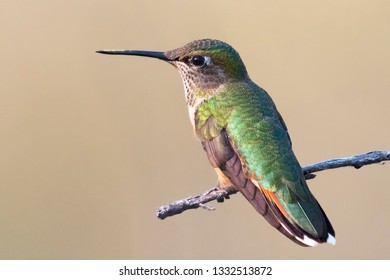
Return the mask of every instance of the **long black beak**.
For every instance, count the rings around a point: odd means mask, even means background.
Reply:
[[[130,50],[99,50],[95,52],[102,54],[117,55],[122,55],[141,56],[155,58],[160,59],[166,61],[171,61],[165,56],[164,52],[150,51]]]

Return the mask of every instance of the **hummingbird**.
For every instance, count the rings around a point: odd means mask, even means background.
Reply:
[[[285,122],[268,93],[250,79],[245,66],[238,52],[225,42],[213,39],[199,39],[191,42],[183,46],[166,52],[135,50],[98,50],[101,54],[151,57],[165,61],[174,66],[180,73],[184,86],[185,99],[188,106],[189,116],[196,136],[200,141],[211,165],[216,171],[218,178],[218,187],[238,190],[249,202],[270,224],[287,237],[301,246],[315,246],[321,243],[335,244],[335,232],[328,218],[318,202],[309,189],[301,167],[292,149],[292,143]]]

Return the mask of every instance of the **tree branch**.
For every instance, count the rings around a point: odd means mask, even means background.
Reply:
[[[166,205],[161,206],[157,211],[157,217],[161,219],[178,214],[190,209],[195,209],[201,207],[208,210],[214,210],[214,208],[206,204],[211,201],[216,200],[220,202],[230,198],[229,196],[237,193],[237,190],[231,189],[223,189],[216,187],[199,195],[176,201]],[[356,155],[351,157],[331,159],[302,167],[306,180],[315,178],[317,176],[313,173],[329,169],[333,169],[342,167],[351,166],[357,169],[361,168],[362,166],[390,160],[390,151],[373,151],[365,154]]]

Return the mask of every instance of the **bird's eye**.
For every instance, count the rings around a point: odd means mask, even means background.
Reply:
[[[206,58],[204,56],[198,55],[194,55],[196,56],[191,57],[190,61],[192,65],[193,65],[200,68],[201,67],[205,66],[206,64]]]

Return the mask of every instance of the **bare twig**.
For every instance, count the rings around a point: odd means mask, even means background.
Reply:
[[[160,207],[157,212],[157,217],[161,219],[178,214],[190,209],[195,209],[201,207],[208,210],[214,210],[214,208],[206,204],[211,201],[216,200],[220,202],[230,198],[229,196],[235,194],[237,191],[233,189],[221,189],[216,187],[199,195],[180,200],[174,202]],[[362,154],[350,157],[332,159],[309,165],[302,167],[302,169],[306,179],[313,179],[316,175],[313,173],[325,170],[349,166],[357,168],[361,168],[362,166],[390,160],[390,151],[373,151],[365,154]]]

